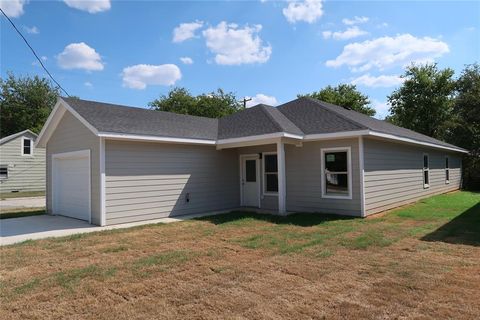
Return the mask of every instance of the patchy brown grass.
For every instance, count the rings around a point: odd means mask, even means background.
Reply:
[[[287,318],[379,319],[392,318],[440,319],[453,318],[476,319],[480,313],[480,194],[462,192],[432,198],[374,219],[340,219],[334,216],[302,214],[284,218],[244,213],[235,213],[192,221],[163,225],[155,225],[54,239],[27,242],[0,249],[0,319],[178,319],[187,318],[208,319],[241,318],[270,319]]]

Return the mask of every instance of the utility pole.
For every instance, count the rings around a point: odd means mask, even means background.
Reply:
[[[244,97],[243,100],[241,100],[243,103],[244,108],[246,108],[246,104],[247,102],[252,100],[252,98],[248,98]]]

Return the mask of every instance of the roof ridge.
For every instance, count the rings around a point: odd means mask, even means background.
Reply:
[[[353,124],[361,127],[370,130],[370,128],[354,120],[353,120],[330,107],[330,106],[324,104],[328,104],[330,103],[326,102],[313,98],[304,96],[299,98],[300,99],[304,98],[309,100],[332,112],[333,112],[338,116],[347,121]],[[349,110],[340,106],[339,106],[334,105],[337,107],[342,108],[349,111],[353,111],[354,110]]]
[[[283,129],[282,127],[270,113],[270,111],[268,107],[265,105],[261,104],[259,105],[267,116],[273,123],[275,126],[279,131],[283,131]],[[269,107],[272,108],[274,107]]]

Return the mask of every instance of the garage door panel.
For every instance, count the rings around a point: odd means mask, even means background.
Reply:
[[[90,160],[89,156],[81,156],[77,157],[56,158],[54,161],[54,171],[56,175],[54,189],[54,213],[56,214],[89,221],[90,217]]]

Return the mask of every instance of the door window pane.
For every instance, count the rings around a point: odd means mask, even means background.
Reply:
[[[245,178],[246,182],[256,182],[256,160],[246,160],[245,163],[245,169],[246,177]]]

